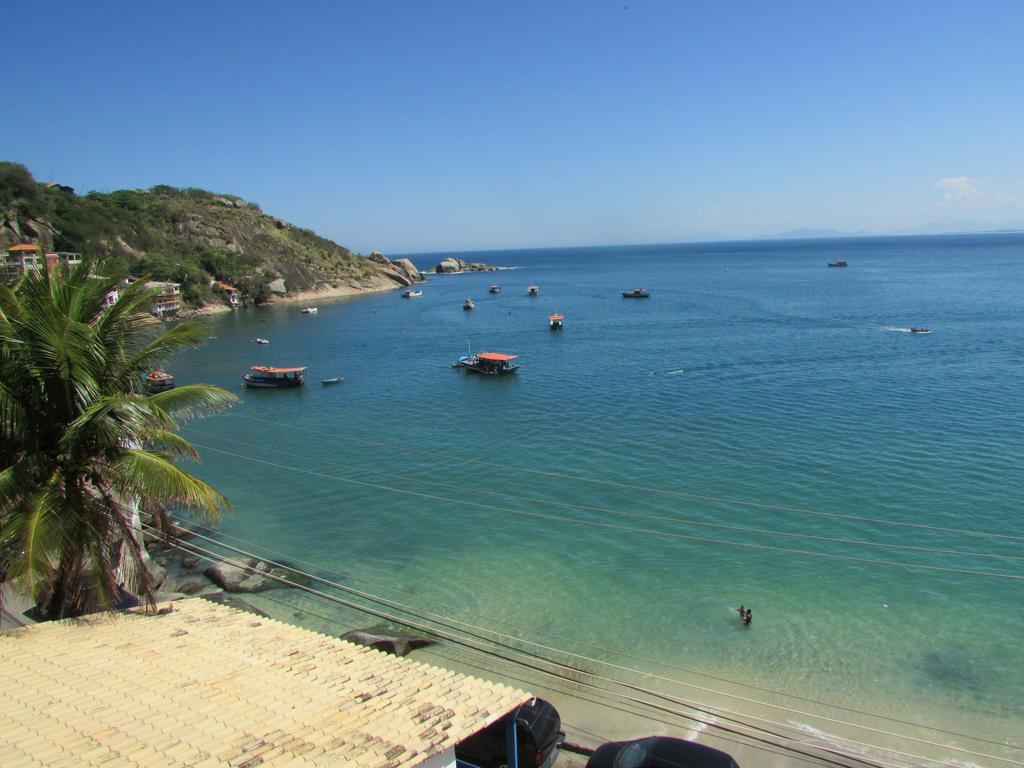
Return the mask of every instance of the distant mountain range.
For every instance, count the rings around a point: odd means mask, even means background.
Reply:
[[[876,236],[924,235],[978,233],[1019,232],[1024,230],[1024,222],[1008,222],[1000,224],[970,220],[942,220],[928,223],[909,230],[884,232],[874,232],[862,230],[854,232],[846,232],[828,228],[797,228],[774,234],[765,235],[760,239],[807,239]]]

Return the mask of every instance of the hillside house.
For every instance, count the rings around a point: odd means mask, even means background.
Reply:
[[[233,308],[237,308],[241,306],[241,301],[238,289],[225,282],[215,280],[211,282],[211,286],[215,292],[222,293],[225,297],[229,305]]]
[[[7,247],[4,265],[4,278],[9,279],[16,279],[25,275],[28,270],[41,268],[43,261],[39,255],[39,247],[34,244],[19,244]]]
[[[177,315],[180,310],[180,283],[156,281],[147,281],[146,288],[157,291],[150,305],[150,313],[161,319]]]

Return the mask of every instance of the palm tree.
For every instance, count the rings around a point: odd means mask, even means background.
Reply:
[[[210,523],[230,504],[224,496],[174,463],[180,457],[198,458],[192,446],[175,432],[179,422],[227,407],[239,401],[234,395],[210,385],[192,384],[156,394],[146,394],[142,374],[159,367],[181,350],[201,344],[202,326],[186,321],[158,335],[151,324],[143,323],[152,294],[140,280],[124,289],[119,276],[101,277],[88,259],[72,272],[37,270],[25,276],[15,287],[0,286],[0,582],[12,580],[36,601],[38,612],[47,618],[72,616],[112,606],[122,587],[153,604],[154,600],[140,540],[139,508],[154,515],[163,527],[170,528],[164,505],[187,509]],[[118,288],[121,296],[113,306],[106,306],[105,297]]]

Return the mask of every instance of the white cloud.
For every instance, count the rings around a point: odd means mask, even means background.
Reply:
[[[935,183],[934,187],[942,191],[943,201],[974,201],[983,199],[985,195],[979,187],[980,182],[965,176],[942,179]]]

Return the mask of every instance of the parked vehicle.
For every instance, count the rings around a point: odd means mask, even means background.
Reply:
[[[739,768],[738,764],[728,753],[697,743],[677,738],[661,736],[653,736],[630,741],[609,742],[598,747],[587,761],[586,768]]]
[[[557,710],[547,701],[535,697],[501,719],[466,739],[454,748],[458,768],[552,768],[565,737]],[[514,736],[517,747],[516,754],[511,756],[507,755],[507,746]]]

